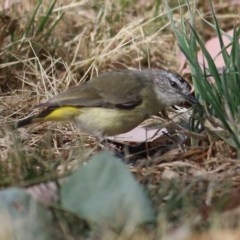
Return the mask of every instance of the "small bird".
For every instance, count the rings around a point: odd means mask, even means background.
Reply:
[[[47,121],[73,121],[82,131],[95,136],[101,139],[108,136],[112,136],[130,131],[146,119],[170,106],[181,103],[186,100],[191,103],[196,103],[196,99],[190,94],[190,85],[178,74],[172,71],[155,69],[147,69],[143,70],[126,70],[107,72],[75,87],[69,89],[64,92],[59,94],[47,101],[37,106],[39,108],[45,108],[39,114],[25,118],[17,122],[17,128],[33,123],[39,123]]]

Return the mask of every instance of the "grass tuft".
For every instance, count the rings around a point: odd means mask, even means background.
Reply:
[[[204,114],[203,119],[208,122],[201,123],[206,126],[206,123],[213,126],[210,131],[226,141],[229,144],[234,147],[239,151],[240,147],[239,110],[239,90],[240,90],[238,65],[239,63],[239,45],[238,41],[239,37],[239,27],[235,28],[233,37],[230,36],[221,29],[216,16],[212,2],[210,0],[209,3],[213,24],[209,24],[218,37],[222,51],[218,54],[223,56],[225,65],[224,69],[218,69],[214,60],[206,48],[202,38],[195,28],[195,19],[198,12],[188,3],[188,8],[190,15],[189,20],[186,20],[182,17],[179,25],[174,20],[170,9],[167,11],[172,22],[172,26],[180,47],[182,51],[188,60],[193,78],[195,92],[199,99],[203,107],[202,110],[197,110]],[[205,64],[203,66],[199,64],[197,53],[198,48],[202,51]],[[231,39],[231,45],[229,46],[224,46],[222,35],[223,33]],[[214,130],[218,127],[222,128],[222,134]],[[231,48],[231,52],[226,51],[230,46]]]

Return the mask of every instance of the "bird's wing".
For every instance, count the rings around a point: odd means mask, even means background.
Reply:
[[[54,97],[45,103],[39,105],[39,107],[48,107],[69,106],[100,107],[111,108],[115,107],[122,108],[133,108],[141,103],[142,101],[141,91],[143,87],[143,78],[145,76],[136,71],[127,71],[115,72],[111,72],[103,74],[98,77],[93,79],[86,83],[80,84],[79,86],[71,88],[64,92]]]

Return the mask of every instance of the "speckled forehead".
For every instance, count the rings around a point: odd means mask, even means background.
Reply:
[[[190,86],[188,83],[181,75],[177,74],[176,77],[180,82],[180,83],[184,83],[189,86]]]
[[[171,72],[168,72],[164,70],[165,71],[159,70],[152,70],[152,73],[151,71],[153,78],[157,81],[167,80],[169,79],[174,81],[175,80],[176,80],[177,75]]]
[[[172,80],[175,80],[176,78],[176,74],[174,74],[171,72],[166,72],[166,76]]]
[[[180,75],[176,73],[169,73],[169,78],[173,79],[171,80],[176,80],[176,79],[182,84],[189,88],[190,88],[190,84]]]
[[[170,79],[174,81],[174,80],[178,80],[178,81],[183,83],[187,81],[183,80],[185,79],[183,78],[178,74],[171,72],[167,72],[166,76]]]

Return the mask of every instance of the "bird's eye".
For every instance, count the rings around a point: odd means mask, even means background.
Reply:
[[[177,88],[178,86],[176,82],[174,81],[170,81],[170,85],[174,88]]]

